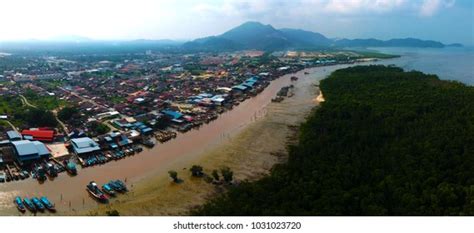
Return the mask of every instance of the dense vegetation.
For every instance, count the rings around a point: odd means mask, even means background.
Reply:
[[[271,175],[256,182],[245,182],[192,212],[198,215],[474,215],[474,88],[456,82],[440,81],[436,76],[415,72],[403,72],[401,68],[378,66],[360,66],[336,71],[329,78],[322,81],[320,86],[327,101],[309,117],[306,123],[302,125],[299,144],[290,147],[288,163],[274,167]]]

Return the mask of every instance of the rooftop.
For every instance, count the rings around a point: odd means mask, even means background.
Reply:
[[[91,153],[89,152],[99,151],[100,149],[99,145],[94,141],[90,138],[86,137],[81,137],[83,138],[79,138],[71,139],[71,141],[74,151],[78,154]]]

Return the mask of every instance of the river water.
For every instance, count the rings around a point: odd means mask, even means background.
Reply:
[[[440,79],[449,80],[454,80],[473,86],[474,84],[474,47],[447,47],[443,48],[372,48],[383,53],[402,55],[398,58],[385,60],[380,62],[382,64],[394,64],[406,70],[415,70],[438,75]]]

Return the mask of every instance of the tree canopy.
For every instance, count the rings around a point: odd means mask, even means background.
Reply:
[[[417,71],[405,72],[398,67],[375,66],[357,66],[336,71],[319,84],[326,100],[302,125],[298,145],[290,146],[288,163],[275,166],[270,175],[256,182],[244,182],[192,212],[197,215],[474,215],[474,87],[451,81],[441,81],[434,75],[427,75]]]

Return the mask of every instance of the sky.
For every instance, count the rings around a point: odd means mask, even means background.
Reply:
[[[457,42],[470,45],[474,44],[474,5],[472,0],[199,0],[44,0],[0,0],[0,41],[34,39],[51,39],[74,35],[93,39],[110,40],[155,39],[174,39],[187,40],[212,35],[220,34],[247,21],[256,21],[272,25],[276,28],[297,28],[319,32],[330,38],[372,38],[383,39],[411,37],[436,40],[446,43]]]

